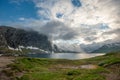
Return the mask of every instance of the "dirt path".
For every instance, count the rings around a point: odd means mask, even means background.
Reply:
[[[16,59],[13,57],[8,57],[0,56],[0,80],[10,80],[2,71],[6,69],[7,69],[7,65],[13,63],[13,61]]]
[[[53,66],[56,68],[67,69],[97,69],[99,67],[97,65],[89,64],[85,65],[81,65],[77,66],[65,65],[57,65]],[[51,68],[50,67],[50,69],[51,69]]]
[[[13,63],[13,60],[16,58],[12,57],[0,57],[0,68],[2,68],[9,64]]]

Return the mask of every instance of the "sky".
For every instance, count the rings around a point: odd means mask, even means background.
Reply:
[[[34,30],[39,32],[40,33],[46,34],[49,38],[51,40],[56,44],[65,44],[63,43],[71,44],[75,44],[79,45],[80,44],[87,45],[101,43],[118,42],[120,41],[119,36],[120,38],[120,9],[120,0],[0,0],[0,25],[5,25],[12,26],[20,28],[31,28]]]

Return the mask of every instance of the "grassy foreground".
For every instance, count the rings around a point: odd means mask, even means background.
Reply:
[[[79,60],[72,60],[54,59],[47,59],[29,58],[20,58],[16,59],[14,63],[7,66],[9,70],[4,70],[3,72],[12,80],[120,80],[120,52],[116,52],[118,53],[110,53],[103,56],[96,57],[94,58]],[[91,66],[93,67],[90,67]]]

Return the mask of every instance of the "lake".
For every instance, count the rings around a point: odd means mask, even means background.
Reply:
[[[106,53],[57,53],[49,54],[45,54],[33,53],[35,54],[30,54],[26,55],[29,57],[38,58],[45,58],[58,59],[68,59],[73,60],[82,59],[89,58],[97,56],[101,56],[105,54]]]

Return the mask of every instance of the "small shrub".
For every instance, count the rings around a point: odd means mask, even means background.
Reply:
[[[10,76],[14,76],[15,72],[14,74],[14,71],[8,70],[3,70],[2,72],[6,74],[6,75],[10,77]]]
[[[74,70],[67,72],[67,75],[80,75],[81,74],[79,70]]]
[[[25,75],[20,78],[17,78],[17,80],[30,80],[28,75]]]

